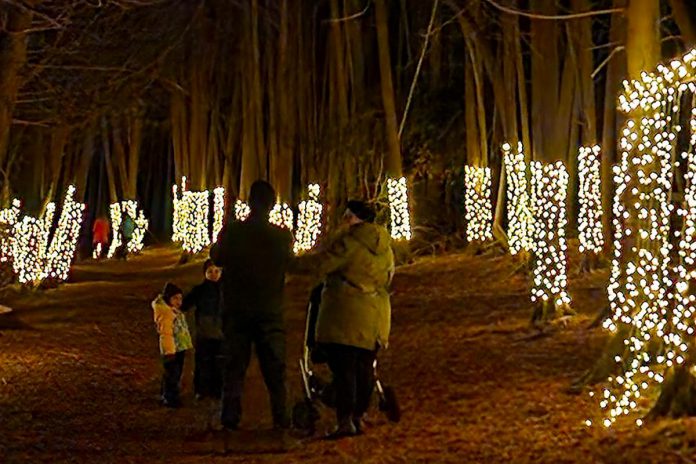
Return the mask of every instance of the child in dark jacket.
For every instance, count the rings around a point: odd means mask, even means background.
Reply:
[[[164,406],[175,408],[180,406],[180,384],[185,356],[185,352],[193,347],[185,317],[181,310],[183,293],[175,284],[167,283],[162,292],[152,303],[155,323],[159,337],[159,345],[164,369],[161,387],[161,398]]]
[[[221,290],[219,281],[221,276],[221,268],[214,265],[213,261],[209,259],[204,262],[204,281],[193,288],[189,294],[185,296],[182,308],[185,312],[195,306],[195,351],[194,390],[198,399],[207,398],[220,399],[222,388],[221,358],[223,337],[220,304]]]

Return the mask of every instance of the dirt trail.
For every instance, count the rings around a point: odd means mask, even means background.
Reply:
[[[480,258],[458,255],[423,260],[400,269],[395,281],[392,347],[381,358],[383,376],[396,388],[405,416],[399,425],[388,424],[378,412],[372,412],[373,423],[364,437],[335,443],[311,440],[288,454],[216,455],[201,437],[211,409],[194,403],[190,394],[192,364],[188,358],[185,380],[185,408],[173,412],[157,405],[160,366],[149,301],[169,278],[187,290],[201,278],[200,262],[175,267],[178,256],[172,248],[157,248],[128,262],[90,263],[76,266],[71,283],[40,293],[5,291],[0,303],[16,309],[11,315],[0,315],[0,463],[51,462],[289,463],[551,462],[691,462],[696,456],[696,422],[690,419],[652,424],[638,431],[629,428],[609,432],[583,426],[585,418],[599,419],[598,409],[587,395],[571,396],[564,393],[570,381],[590,365],[605,339],[601,332],[583,329],[603,300],[604,274],[573,280],[572,297],[580,315],[571,326],[548,337],[529,340],[524,337],[530,309],[523,278],[512,275],[509,257]],[[300,398],[300,379],[295,367],[300,354],[308,282],[297,277],[289,285],[287,299],[289,346],[288,368],[292,398]],[[244,427],[250,440],[270,424],[266,394],[255,364],[246,386]],[[325,412],[322,427],[328,427],[333,417]]]

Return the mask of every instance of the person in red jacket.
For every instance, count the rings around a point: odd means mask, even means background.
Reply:
[[[98,258],[107,250],[109,241],[108,238],[110,226],[108,220],[102,217],[98,217],[94,222],[92,232],[92,237],[93,249],[95,250],[95,257]]]

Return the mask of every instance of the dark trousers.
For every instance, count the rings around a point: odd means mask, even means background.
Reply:
[[[221,418],[223,425],[229,428],[237,428],[242,414],[241,401],[245,375],[251,358],[252,344],[254,345],[264,380],[269,393],[273,419],[275,427],[282,428],[287,428],[290,424],[289,414],[286,406],[287,396],[286,388],[285,345],[285,334],[282,321],[267,322],[237,321],[225,334],[225,363]]]
[[[167,403],[174,404],[178,404],[180,401],[180,383],[182,375],[185,356],[185,351],[181,351],[171,356],[162,356],[163,366],[163,375],[161,385],[161,396]]]
[[[197,338],[195,346],[194,388],[195,393],[203,397],[220,398],[222,391],[222,340],[206,338]]]
[[[376,350],[372,350],[337,344],[327,344],[322,346],[328,358],[328,363],[333,375],[333,383],[336,395],[336,413],[339,425],[351,420],[360,418],[368,410],[374,386],[374,372],[373,365],[376,355]]]

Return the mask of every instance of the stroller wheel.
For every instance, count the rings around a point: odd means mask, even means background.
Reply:
[[[305,399],[297,402],[294,406],[292,412],[292,422],[294,427],[298,429],[303,430],[311,434],[315,433],[315,427],[316,423],[319,418],[319,414],[316,408],[311,401]]]
[[[379,402],[379,410],[385,413],[389,421],[394,422],[399,422],[401,417],[401,413],[399,405],[393,387],[385,386],[383,390],[383,395],[380,395]]]

